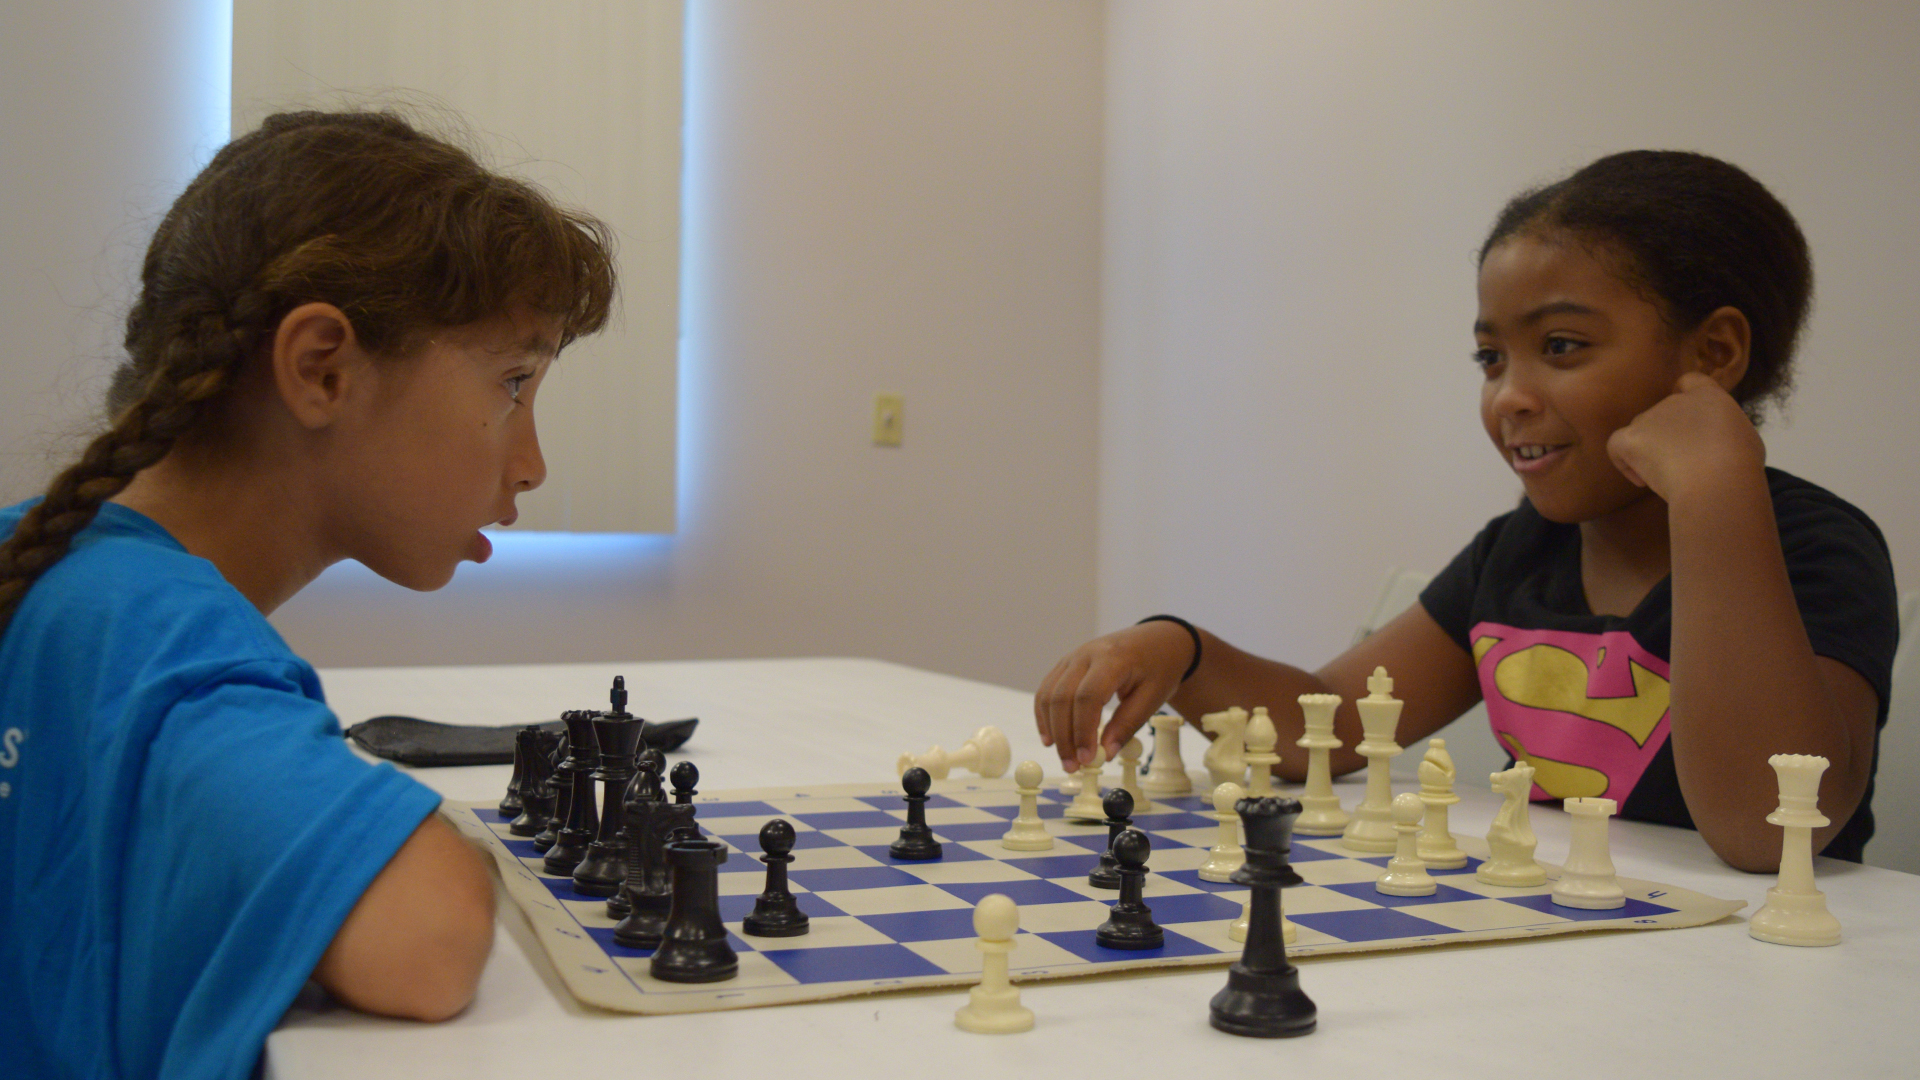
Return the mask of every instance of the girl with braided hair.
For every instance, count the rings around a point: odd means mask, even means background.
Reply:
[[[411,589],[440,588],[461,560],[485,561],[491,548],[479,528],[515,519],[514,498],[545,478],[531,407],[549,366],[566,343],[605,324],[616,284],[608,229],[386,112],[278,114],[222,149],[173,205],[151,241],[109,400],[110,426],[39,497],[0,512],[0,944],[0,1048],[32,1076],[247,1076],[267,1035],[309,977],[350,1006],[423,1021],[453,1016],[470,1001],[493,937],[490,871],[434,812],[437,795],[389,766],[371,766],[349,752],[312,669],[283,643],[265,617],[332,563],[350,558]]]

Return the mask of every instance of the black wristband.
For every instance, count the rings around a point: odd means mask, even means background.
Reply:
[[[1180,680],[1183,684],[1197,670],[1202,658],[1202,647],[1200,633],[1191,623],[1179,617],[1167,614],[1159,614],[1142,619],[1135,625],[1142,625],[1149,622],[1162,621],[1174,623],[1186,630],[1192,640],[1193,648],[1192,660]]]

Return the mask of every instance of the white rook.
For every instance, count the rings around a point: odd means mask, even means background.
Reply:
[[[1749,923],[1749,933],[1754,938],[1771,943],[1801,946],[1827,946],[1837,944],[1842,936],[1839,922],[1827,909],[1824,895],[1814,885],[1811,830],[1829,824],[1829,819],[1817,809],[1818,782],[1830,763],[1824,757],[1804,755],[1775,755],[1769,758],[1779,783],[1779,807],[1765,819],[1784,828],[1778,884],[1767,891],[1767,901]]]

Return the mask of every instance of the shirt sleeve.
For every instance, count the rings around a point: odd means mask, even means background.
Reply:
[[[1880,531],[1864,513],[1818,489],[1784,492],[1775,498],[1775,513],[1792,588],[1813,652],[1844,663],[1863,676],[1879,697],[1879,722],[1885,722],[1891,689],[1893,659],[1898,646],[1898,598],[1889,551]]]
[[[122,937],[122,1009],[158,1000],[178,1003],[165,1039],[167,1067],[235,1058],[236,1070],[210,1070],[208,1074],[246,1075],[264,1042],[367,887],[439,802],[437,794],[389,765],[373,766],[351,753],[325,703],[308,694],[295,665],[259,661],[225,673],[174,704],[154,741],[132,819]]]

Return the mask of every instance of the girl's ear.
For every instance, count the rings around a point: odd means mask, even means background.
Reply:
[[[330,304],[314,302],[296,307],[279,322],[272,344],[271,367],[276,393],[299,424],[313,430],[331,425],[339,414],[355,381],[361,378],[369,360],[357,345],[351,322],[341,310]]]
[[[1711,313],[1691,334],[1694,370],[1711,378],[1726,391],[1731,392],[1744,376],[1750,357],[1750,326],[1743,312],[1731,306],[1722,306]]]

